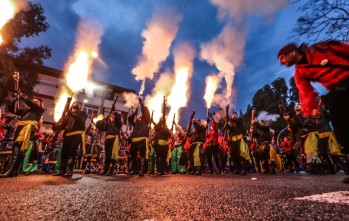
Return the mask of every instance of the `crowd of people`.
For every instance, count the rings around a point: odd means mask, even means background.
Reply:
[[[152,118],[148,109],[140,98],[140,115],[136,109],[127,119],[133,130],[128,133],[122,130],[123,123],[120,115],[114,109],[103,119],[95,123],[91,120],[90,126],[86,127],[87,114],[82,110],[82,103],[75,101],[58,122],[53,125],[53,134],[41,134],[39,122],[44,112],[44,107],[41,99],[37,98],[32,99],[18,90],[19,97],[25,104],[23,108],[12,111],[14,115],[10,117],[5,115],[0,123],[4,135],[1,142],[2,151],[6,147],[11,146],[11,160],[3,161],[1,166],[5,168],[5,172],[0,177],[13,177],[21,173],[29,174],[39,169],[46,173],[51,173],[55,176],[73,177],[75,168],[84,168],[84,174],[95,173],[99,175],[111,176],[121,171],[131,175],[156,174],[160,176],[171,174],[229,174],[245,176],[250,173],[273,174],[282,172],[295,173],[303,172],[311,174],[334,174],[340,170],[349,175],[346,147],[348,138],[342,126],[348,117],[341,112],[335,104],[348,105],[348,98],[341,95],[348,92],[349,73],[344,66],[334,65],[327,67],[331,55],[329,51],[348,46],[334,41],[327,41],[311,47],[304,45],[298,48],[293,43],[283,47],[278,54],[279,63],[289,66],[296,64],[295,80],[299,91],[301,104],[295,107],[295,117],[282,113],[288,126],[286,132],[276,138],[267,121],[252,122],[246,129],[236,112],[227,115],[223,128],[218,128],[217,123],[212,118],[205,121],[196,118],[192,115],[187,126],[173,125],[170,129],[166,124],[165,113],[157,123]],[[331,92],[315,104],[312,97],[316,95],[308,80],[324,81]],[[310,63],[324,53],[329,60],[320,67]],[[323,77],[324,74],[332,75],[339,81]],[[316,74],[322,70],[322,75],[312,78],[309,73]],[[341,57],[339,52],[334,56]],[[12,106],[8,110],[15,110]],[[334,125],[333,131],[330,122]]]
[[[205,121],[198,119],[191,119],[190,124],[184,129],[178,124],[169,129],[164,118],[160,118],[159,122],[155,123],[151,117],[148,109],[141,100],[141,113],[137,117],[137,110],[127,118],[134,129],[129,133],[122,131],[122,124],[121,115],[114,110],[105,118],[89,125],[85,129],[85,122],[88,115],[81,110],[81,105],[78,101],[73,103],[61,124],[54,126],[57,139],[54,134],[41,134],[37,124],[27,130],[27,147],[23,146],[25,142],[18,138],[24,129],[21,122],[23,118],[14,122],[18,117],[3,116],[1,128],[4,134],[1,141],[1,151],[12,150],[12,159],[3,160],[1,167],[7,171],[0,177],[11,177],[16,176],[20,173],[28,174],[38,171],[56,176],[72,177],[75,169],[83,169],[85,174],[93,174],[110,176],[120,173],[143,176],[147,174],[165,175],[170,174],[223,174],[246,175],[250,173],[273,174],[282,172],[289,173],[334,174],[342,169],[348,175],[348,163],[336,138],[330,127],[329,119],[316,109],[310,117],[304,118],[301,113],[301,106],[295,106],[296,113],[295,117],[285,116],[288,126],[288,130],[280,136],[278,142],[267,122],[261,120],[252,124],[246,129],[235,111],[230,115],[223,128],[219,129],[217,123],[212,119]],[[27,109],[39,114],[25,113],[35,117],[38,122],[42,114],[41,103],[22,94],[21,97],[28,105]]]

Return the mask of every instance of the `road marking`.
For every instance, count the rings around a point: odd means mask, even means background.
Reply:
[[[349,205],[349,191],[339,191],[337,192],[332,192],[320,194],[313,195],[309,196],[301,197],[294,198],[294,199],[299,200],[305,200],[322,202],[329,203],[345,204]]]

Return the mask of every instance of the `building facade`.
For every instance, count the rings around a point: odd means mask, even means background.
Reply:
[[[90,118],[93,113],[97,115],[102,114],[107,116],[116,97],[118,96],[115,106],[116,111],[121,114],[124,125],[123,130],[128,130],[128,124],[127,117],[130,110],[124,106],[125,101],[121,93],[135,93],[135,91],[130,89],[125,88],[114,85],[96,81],[92,81],[93,88],[89,88],[80,91],[76,94],[73,95],[77,100],[83,103],[83,109],[87,113],[89,118],[87,119],[86,124],[88,126],[90,122]],[[38,82],[34,89],[34,96],[42,98],[44,104],[45,112],[43,116],[43,119],[41,131],[46,132],[52,132],[51,125],[55,122],[54,117],[54,112],[56,104],[58,101],[61,85],[65,84],[64,73],[60,70],[59,70],[44,66],[40,66],[38,74]]]

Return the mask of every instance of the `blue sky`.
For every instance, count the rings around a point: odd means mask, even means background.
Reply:
[[[44,8],[47,21],[50,26],[49,30],[37,37],[23,41],[24,45],[48,45],[52,50],[52,57],[44,63],[48,66],[62,70],[74,48],[77,28],[79,22],[88,17],[93,17],[101,23],[104,31],[99,44],[99,54],[104,64],[100,62],[93,65],[93,79],[103,81],[138,91],[142,82],[135,80],[132,70],[137,64],[142,53],[143,42],[142,33],[156,11],[165,9],[176,13],[182,17],[178,25],[178,30],[172,42],[169,54],[165,61],[161,63],[160,71],[154,74],[154,80],[146,80],[145,94],[149,94],[154,86],[158,77],[162,72],[173,68],[173,46],[184,39],[192,44],[196,51],[197,55],[194,60],[193,76],[190,81],[191,87],[191,96],[188,103],[188,107],[182,112],[185,116],[193,110],[197,111],[197,117],[204,118],[205,114],[205,103],[203,99],[205,87],[205,77],[209,74],[218,73],[217,67],[200,58],[200,51],[203,44],[211,42],[215,37],[221,33],[227,23],[233,23],[234,28],[243,34],[243,51],[238,53],[241,59],[236,66],[234,80],[234,87],[236,92],[234,109],[244,111],[258,89],[280,77],[284,77],[288,80],[292,76],[293,68],[284,68],[277,62],[276,55],[280,47],[293,40],[289,36],[299,15],[296,9],[300,5],[290,4],[283,0],[233,0],[229,1],[221,0],[107,0],[100,1],[94,0],[61,0],[57,1],[37,0]],[[256,8],[235,11],[236,15],[222,16],[221,9],[216,5],[220,2],[234,4],[230,9],[234,10],[240,4],[255,2]],[[278,2],[286,2],[272,8]],[[271,12],[262,12],[270,8]],[[222,82],[222,88],[226,87]]]

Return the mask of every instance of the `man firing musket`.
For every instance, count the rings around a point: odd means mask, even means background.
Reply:
[[[56,129],[56,133],[58,133],[62,130],[64,130],[63,136],[63,140],[61,158],[60,172],[54,174],[54,176],[61,176],[72,177],[78,148],[80,146],[84,155],[86,154],[85,127],[85,122],[87,118],[87,114],[82,109],[82,104],[78,101],[73,102],[73,103],[68,111],[66,111],[66,114],[62,116],[61,123]],[[66,108],[70,102],[67,101]]]
[[[148,126],[150,122],[150,113],[148,108],[144,105],[141,97],[139,97],[139,104],[141,108],[141,114],[137,120],[138,109],[131,115],[128,118],[129,123],[133,126],[133,130],[131,136],[130,135],[131,141],[131,145],[130,150],[132,165],[132,170],[129,175],[135,174],[137,166],[137,152],[140,151],[140,159],[139,176],[144,176],[145,161],[148,156],[149,146],[149,128]]]
[[[228,119],[226,126],[227,133],[228,147],[230,148],[231,158],[233,162],[234,166],[233,174],[247,175],[247,171],[246,167],[247,161],[251,160],[250,159],[249,149],[247,144],[246,143],[244,134],[245,130],[243,126],[241,118],[238,118],[237,113],[233,112],[231,116],[232,117]]]
[[[14,141],[12,151],[12,161],[8,170],[4,174],[0,174],[0,178],[10,177],[14,177],[18,175],[18,171],[21,163],[28,148],[34,133],[38,130],[39,122],[44,112],[43,103],[41,99],[37,98],[31,99],[20,90],[19,85],[19,74],[17,71],[14,76],[16,93],[16,98],[13,104],[8,107],[11,112],[19,116],[20,116],[20,121],[17,122],[17,127],[15,133]],[[26,104],[20,110],[18,106],[19,99],[23,101]]]
[[[115,109],[115,104],[118,98],[118,96],[117,96],[113,103],[110,111],[107,117],[102,120],[97,121],[96,124],[97,129],[101,131],[105,132],[105,153],[104,170],[100,173],[97,175],[105,175],[109,176],[113,175],[116,162],[117,161],[120,147],[120,131],[122,127],[121,115],[116,112]]]
[[[166,100],[164,95],[164,97],[162,111],[162,118],[160,118],[159,122],[155,126],[155,138],[154,147],[156,155],[156,159],[158,172],[158,175],[165,175],[167,174],[166,170],[166,166],[167,158],[169,150],[169,140],[171,136],[171,133],[166,124],[166,117],[165,113],[166,107]]]
[[[206,155],[209,168],[209,174],[213,174],[214,170],[213,168],[212,157],[214,157],[216,164],[216,169],[217,167],[216,173],[219,174],[222,169],[221,164],[222,166],[221,161],[219,157],[220,149],[220,147],[218,141],[218,130],[216,125],[214,121],[210,121],[210,113],[209,109],[207,109],[206,128],[207,132],[206,137]],[[208,130],[208,125],[210,125],[209,129]]]

